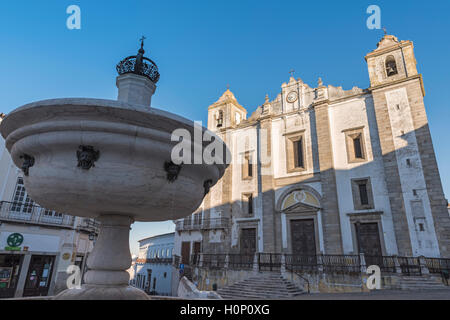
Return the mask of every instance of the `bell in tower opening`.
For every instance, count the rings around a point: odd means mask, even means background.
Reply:
[[[386,72],[388,77],[398,74],[396,63],[394,56],[391,55],[386,58]]]

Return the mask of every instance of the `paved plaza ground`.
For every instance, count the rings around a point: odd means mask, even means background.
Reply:
[[[310,294],[301,295],[296,298],[296,300],[450,300],[450,287],[447,289],[425,290],[417,290],[413,291],[403,290],[377,290],[366,293],[332,293]]]

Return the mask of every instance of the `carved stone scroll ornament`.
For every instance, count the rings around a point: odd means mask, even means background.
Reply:
[[[95,151],[93,146],[88,146],[80,145],[78,150],[77,151],[78,167],[80,167],[85,170],[88,170],[96,165],[93,163],[99,159],[100,152],[96,150]]]

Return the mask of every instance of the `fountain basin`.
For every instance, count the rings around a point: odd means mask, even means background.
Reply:
[[[40,101],[25,105],[13,111],[1,122],[0,129],[15,165],[22,168],[27,155],[33,157],[33,162],[24,178],[25,185],[31,198],[44,207],[57,211],[85,217],[97,217],[101,215],[127,215],[135,221],[159,221],[179,219],[193,213],[201,203],[205,194],[204,183],[210,179],[210,186],[214,185],[223,174],[227,164],[183,164],[175,180],[169,181],[165,163],[170,162],[172,149],[179,141],[171,141],[171,133],[177,129],[186,129],[194,138],[194,122],[165,111],[120,101],[79,98],[66,98]],[[81,146],[88,146],[98,153],[98,158],[88,170],[80,166],[78,153]],[[197,147],[204,148],[209,142],[198,141]],[[219,137],[210,132],[208,133],[221,141]]]

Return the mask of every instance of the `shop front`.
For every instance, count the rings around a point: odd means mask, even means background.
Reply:
[[[23,293],[23,297],[34,296],[44,296],[48,295],[49,288],[50,286],[55,259],[55,256],[41,255],[32,255],[28,270],[27,276]]]
[[[19,254],[0,254],[0,299],[6,298],[10,298],[14,297],[18,282],[22,264],[23,260],[23,255]]]
[[[52,282],[55,276],[56,264],[60,239],[58,236],[31,234],[3,231],[0,234],[0,299],[17,297],[42,296],[48,295],[52,288]]]

